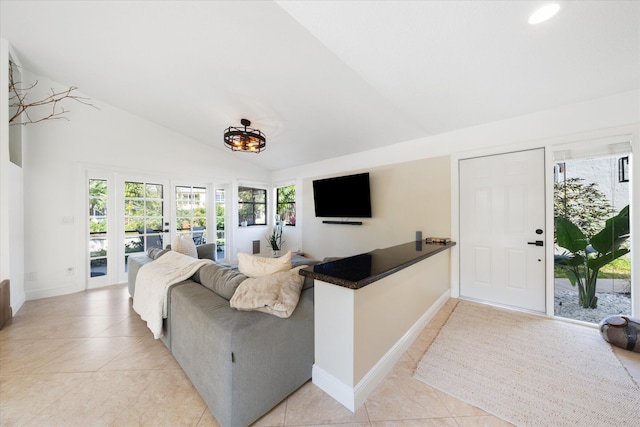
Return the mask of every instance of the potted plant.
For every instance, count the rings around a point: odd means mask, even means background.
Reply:
[[[279,221],[274,226],[270,235],[266,235],[265,237],[271,248],[273,251],[275,257],[279,252],[282,248],[282,244],[285,242],[282,240],[282,225]]]
[[[629,221],[629,207],[628,205],[616,215],[606,220],[605,227],[590,238],[585,235],[580,228],[566,218],[556,218],[555,225],[557,244],[566,250],[563,254],[555,256],[555,265],[563,269],[571,284],[578,287],[579,295],[579,304],[584,308],[597,308],[596,285],[599,271],[603,266],[628,253],[630,249],[622,247],[629,237],[630,228]]]

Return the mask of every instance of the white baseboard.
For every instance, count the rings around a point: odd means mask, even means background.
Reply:
[[[70,285],[33,291],[26,291],[26,301],[34,300],[51,297],[64,295],[79,292],[85,289],[79,289],[77,285],[73,284],[74,285]]]
[[[21,293],[17,300],[11,305],[12,316],[15,316],[26,301],[26,295],[25,293]]]
[[[321,368],[314,364],[312,370],[312,382],[314,384],[348,409],[354,413],[356,409],[354,397],[355,399],[354,389],[350,387],[338,380],[332,375]]]
[[[446,290],[436,301],[407,331],[372,368],[355,387],[349,387],[321,368],[314,364],[312,372],[312,382],[348,409],[353,412],[359,408],[370,394],[384,379],[398,361],[450,297],[450,290]]]

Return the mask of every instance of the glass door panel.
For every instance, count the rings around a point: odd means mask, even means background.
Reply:
[[[107,219],[107,180],[103,179],[89,179],[89,251],[90,273],[90,278],[105,276],[107,275],[108,260]]]
[[[225,189],[215,189],[216,225],[216,259],[221,260],[226,258],[226,234],[225,193]]]
[[[554,281],[554,315],[596,324],[609,315],[631,315],[631,266],[628,216],[626,220],[626,230],[620,228],[625,221],[610,219],[624,213],[630,205],[630,185],[621,167],[621,158],[629,157],[623,156],[562,159],[554,164],[554,216],[556,220],[556,242]],[[610,248],[598,243],[602,235],[613,242]],[[573,231],[561,239],[557,237],[559,226],[561,234],[568,230]],[[596,260],[603,260],[603,265],[596,267]],[[582,246],[572,243],[582,239]],[[587,261],[578,263],[578,259]]]
[[[144,252],[151,248],[163,248],[163,222],[164,214],[163,184],[144,182],[124,181],[124,253],[125,271],[127,271],[129,255]]]
[[[190,233],[196,245],[207,243],[207,226],[206,219],[207,209],[206,188],[202,187],[184,186],[176,186],[176,229],[177,233]]]

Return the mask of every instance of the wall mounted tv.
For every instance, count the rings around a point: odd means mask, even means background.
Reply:
[[[318,180],[313,180],[314,201],[316,217],[351,218],[371,218],[372,216],[370,193],[369,172],[351,175]]]

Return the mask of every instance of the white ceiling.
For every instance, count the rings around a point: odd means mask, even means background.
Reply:
[[[0,36],[10,42],[25,68],[69,86],[78,86],[83,93],[148,119],[223,151],[223,129],[246,118],[267,134],[267,150],[259,154],[233,153],[270,170],[277,170],[378,147],[640,88],[640,1],[562,1],[559,15],[534,27],[526,22],[531,12],[546,2],[536,1],[218,1],[0,1]]]

